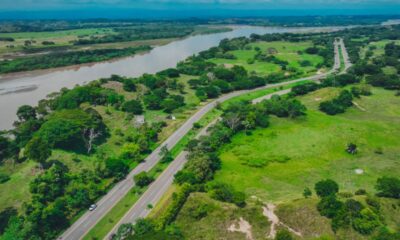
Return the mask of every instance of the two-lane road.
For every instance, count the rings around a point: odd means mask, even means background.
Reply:
[[[335,42],[335,63],[333,69],[326,73],[316,75],[286,82],[274,84],[270,84],[256,89],[237,91],[222,96],[207,104],[200,109],[192,116],[176,131],[164,142],[147,157],[144,162],[140,164],[133,170],[129,174],[126,178],[117,184],[103,197],[97,203],[97,208],[93,211],[89,211],[84,214],[68,229],[58,239],[75,240],[81,239],[124,197],[135,184],[133,180],[133,176],[141,172],[151,170],[157,164],[160,159],[160,151],[163,146],[167,146],[171,150],[190,130],[194,123],[198,121],[219,103],[240,95],[256,91],[263,89],[274,88],[306,80],[318,81],[335,72],[339,69],[340,65],[337,61],[339,53],[338,48],[339,43]],[[159,199],[163,195],[165,187],[160,185],[168,186],[172,183],[173,175],[163,173],[151,186],[116,226],[112,232],[119,227],[120,223],[132,222],[139,217],[144,217],[148,213],[147,204],[153,202],[148,199]],[[183,160],[179,161],[174,160],[168,169],[178,170],[183,166],[184,158],[180,155]],[[157,180],[164,176],[167,180],[161,181]]]
[[[186,161],[187,152],[184,151],[178,155],[174,161],[164,171],[161,176],[157,178],[155,182],[153,182],[142,196],[125,215],[115,226],[109,234],[103,239],[110,239],[112,235],[116,232],[120,225],[127,223],[134,223],[137,219],[146,217],[150,212],[152,210],[147,208],[148,204],[155,205],[161,198],[172,184],[174,176],[178,171],[182,169]],[[335,55],[333,68],[329,72],[295,80],[283,83],[268,85],[257,89],[235,92],[227,95],[210,103],[212,107],[210,110],[214,107],[216,102],[222,102],[236,96],[250,92],[268,88],[274,88],[306,80],[318,81],[333,73],[337,72],[340,68],[340,59],[339,48],[340,42],[334,42],[334,49]],[[289,93],[291,89],[285,89],[253,100],[253,103],[257,103],[270,98],[275,94],[282,95]],[[216,122],[214,121],[203,129],[197,136],[205,135],[209,126],[214,124]]]

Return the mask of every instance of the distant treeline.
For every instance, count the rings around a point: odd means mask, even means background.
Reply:
[[[319,26],[368,25],[377,24],[392,19],[399,19],[399,15],[361,15],[353,16],[350,15],[346,16],[271,16],[251,18],[219,18],[215,17],[211,18],[172,19],[166,20],[126,19],[122,20],[102,19],[72,20],[38,20],[34,21],[30,20],[0,21],[0,33],[21,32],[30,32],[53,31],[90,28],[107,28],[130,27],[137,27],[149,25],[149,24],[162,25],[168,24],[173,25],[189,25],[220,24],[235,24],[252,25],[275,26]]]
[[[40,69],[44,69],[67,66],[71,65],[80,64],[103,61],[109,60],[115,58],[129,56],[141,51],[151,50],[151,46],[140,46],[135,48],[115,49],[103,49],[82,51],[72,52],[64,52],[56,53],[40,56],[29,57],[25,57],[7,61],[0,61],[0,73],[9,73],[14,72],[35,70]]]
[[[79,45],[96,44],[103,43],[122,42],[140,40],[158,39],[169,38],[180,38],[189,35],[195,31],[194,26],[192,25],[180,25],[176,26],[163,24],[165,25],[154,26],[150,26],[123,28],[115,28],[114,30],[118,34],[111,34],[99,37],[97,36],[92,36],[89,38],[83,38],[78,40],[74,42],[74,45]]]

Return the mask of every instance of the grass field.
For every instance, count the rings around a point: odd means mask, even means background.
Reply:
[[[306,117],[296,120],[280,119],[273,116],[270,128],[255,130],[252,135],[239,134],[234,137],[231,144],[229,144],[220,151],[222,162],[222,169],[218,171],[214,181],[223,182],[233,185],[237,189],[246,193],[247,206],[241,209],[233,205],[212,200],[204,193],[195,193],[191,194],[174,223],[181,229],[186,239],[246,239],[245,233],[232,232],[227,229],[242,218],[250,224],[250,229],[253,239],[265,239],[271,229],[269,220],[263,214],[263,207],[268,202],[276,205],[275,213],[282,223],[301,233],[303,237],[298,239],[345,239],[364,240],[369,238],[358,233],[351,229],[341,229],[335,234],[331,229],[330,220],[321,216],[316,209],[317,199],[315,195],[309,199],[303,199],[302,192],[305,187],[313,188],[315,182],[327,178],[331,178],[338,182],[341,192],[353,192],[361,187],[373,195],[376,179],[381,176],[398,176],[400,172],[398,157],[400,142],[398,136],[400,132],[400,110],[397,106],[400,102],[400,98],[394,96],[394,92],[373,87],[373,95],[354,100],[365,110],[353,107],[344,114],[333,116],[326,115],[318,111],[319,102],[332,98],[338,94],[339,89],[326,88],[299,98],[308,108]],[[381,215],[388,227],[393,230],[399,230],[400,223],[398,201],[391,199],[380,199]],[[360,152],[353,157],[344,152],[348,142],[357,143]],[[208,210],[206,216],[200,219],[194,217],[195,208],[204,207]],[[365,195],[353,197],[365,204]],[[354,169],[362,169],[364,174],[356,174]]]
[[[266,75],[275,72],[281,71],[281,67],[278,64],[256,61],[252,64],[248,63],[248,59],[253,59],[257,52],[254,48],[259,47],[262,53],[267,53],[269,49],[274,49],[278,52],[275,55],[278,59],[288,61],[290,67],[297,69],[303,72],[304,74],[318,71],[315,66],[323,61],[322,57],[314,55],[310,55],[305,53],[299,54],[299,51],[303,51],[307,48],[312,46],[312,42],[304,42],[296,43],[280,41],[275,42],[260,42],[248,44],[249,50],[240,50],[230,51],[229,53],[233,54],[237,59],[225,59],[219,58],[211,59],[212,62],[219,64],[232,65],[230,64],[240,65],[246,68],[246,70],[250,72],[254,72],[261,75]],[[300,61],[310,61],[311,66],[305,67],[300,66]]]
[[[270,128],[255,130],[251,136],[240,134],[234,137],[232,143],[221,149],[222,170],[217,172],[215,180],[232,184],[239,190],[244,191],[249,196],[256,196],[265,201],[279,202],[301,197],[302,192],[305,187],[313,187],[314,183],[325,178],[331,178],[338,181],[344,191],[354,191],[362,187],[372,192],[377,178],[384,175],[393,176],[398,176],[400,172],[398,157],[400,142],[398,136],[400,132],[400,110],[398,106],[400,98],[394,96],[394,92],[373,88],[374,95],[355,100],[365,111],[353,107],[344,114],[333,116],[329,116],[317,110],[319,102],[336,95],[338,89],[327,88],[318,91],[299,99],[308,107],[307,116],[296,120],[272,118]],[[356,143],[360,149],[358,154],[354,156],[349,155],[344,151],[348,143]],[[356,175],[355,169],[364,169],[364,174]],[[383,154],[377,154],[378,150],[382,150]]]
[[[393,42],[395,42],[398,46],[400,43],[400,41],[398,40],[382,40],[380,41],[372,42],[368,44],[368,45],[361,49],[361,56],[365,56],[365,54],[370,47],[375,48],[371,51],[373,52],[373,57],[381,56],[385,53],[384,49],[386,44]]]

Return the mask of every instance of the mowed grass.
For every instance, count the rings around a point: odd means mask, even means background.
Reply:
[[[231,184],[240,191],[244,191],[248,197],[255,195],[264,201],[280,202],[301,197],[303,189],[307,187],[312,188],[317,181],[327,178],[333,179],[339,183],[343,191],[353,191],[363,188],[370,192],[374,192],[374,186],[377,178],[383,176],[398,176],[400,172],[399,154],[400,150],[400,112],[400,98],[394,96],[394,92],[376,88],[372,89],[374,95],[355,100],[363,109],[352,107],[346,113],[334,116],[328,116],[318,110],[319,102],[331,98],[337,94],[340,89],[325,88],[300,98],[303,103],[308,107],[307,116],[296,120],[271,117],[271,127],[254,131],[252,135],[238,134],[232,139],[232,143],[224,147],[220,152],[222,163],[222,169],[216,173],[215,181],[224,182]],[[347,154],[345,150],[348,143],[355,143],[359,148],[359,153],[354,156]],[[355,169],[361,169],[365,172],[359,175],[355,173]]]
[[[279,65],[272,63],[256,61],[252,64],[248,63],[248,59],[253,59],[257,52],[254,48],[259,47],[262,53],[268,53],[268,49],[272,48],[278,51],[275,55],[278,59],[287,61],[289,62],[289,66],[300,70],[306,73],[318,71],[315,66],[323,61],[322,57],[315,55],[310,55],[305,53],[299,54],[299,53],[312,46],[312,42],[302,42],[296,43],[281,41],[276,42],[261,42],[248,44],[249,50],[240,50],[230,51],[229,53],[233,54],[237,59],[225,59],[219,58],[211,59],[210,61],[217,64],[234,65],[238,65],[243,66],[246,70],[250,72],[254,72],[261,75],[266,75],[271,73],[280,72],[281,68]],[[304,67],[300,67],[300,62],[305,60],[310,61],[312,66]]]

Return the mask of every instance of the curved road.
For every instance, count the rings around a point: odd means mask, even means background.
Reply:
[[[160,159],[159,153],[162,147],[166,146],[170,149],[174,147],[192,128],[193,124],[198,121],[206,114],[210,111],[219,103],[240,95],[263,89],[274,88],[306,80],[318,81],[335,72],[340,68],[339,45],[342,43],[335,41],[335,63],[333,69],[326,73],[316,75],[295,80],[274,84],[270,84],[256,89],[237,91],[224,95],[204,106],[187,120],[184,124],[146,158],[144,162],[140,164],[133,170],[129,174],[126,178],[117,184],[103,197],[97,203],[97,208],[93,211],[88,211],[84,214],[59,237],[59,239],[74,240],[81,239],[124,197],[135,184],[133,180],[133,176],[141,172],[151,170],[157,164]],[[156,203],[166,191],[173,180],[173,175],[183,167],[185,160],[185,153],[181,153],[157,179],[127,213],[113,229],[106,238],[110,237],[112,233],[116,231],[121,224],[129,222],[133,222],[138,218],[147,216],[148,212],[147,205]]]

